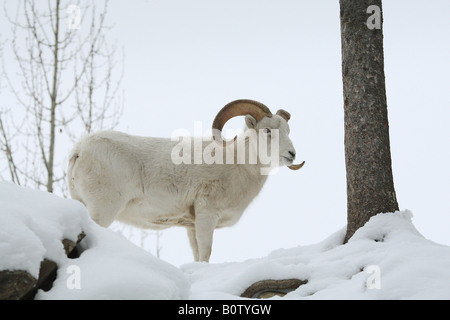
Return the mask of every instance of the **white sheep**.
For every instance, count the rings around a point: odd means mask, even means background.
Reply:
[[[250,100],[236,100],[226,105],[217,115],[213,124],[213,142],[198,138],[192,139],[183,151],[196,149],[190,147],[200,144],[203,151],[208,147],[214,155],[220,151],[223,155],[224,162],[210,164],[206,163],[194,164],[194,162],[175,164],[173,160],[173,150],[180,147],[180,142],[162,138],[132,136],[127,134],[113,131],[107,131],[90,134],[77,143],[70,156],[68,174],[71,197],[85,204],[93,220],[101,226],[107,227],[115,220],[142,228],[162,229],[174,226],[182,226],[187,228],[190,244],[196,261],[209,261],[212,245],[214,229],[235,224],[240,218],[245,209],[261,190],[267,178],[267,174],[261,174],[261,170],[273,166],[273,163],[261,163],[258,148],[264,142],[269,149],[274,146],[271,137],[273,133],[277,133],[277,145],[279,152],[276,157],[275,165],[286,165],[293,170],[300,169],[304,163],[293,165],[295,150],[289,137],[289,113],[281,109],[274,116],[267,107],[258,102]],[[230,118],[245,114],[246,130],[231,142],[222,142],[221,129]],[[240,146],[245,148],[245,163],[237,160]],[[230,163],[228,155],[232,154],[234,161]],[[252,131],[260,134],[250,135]],[[248,161],[256,158],[255,162]]]

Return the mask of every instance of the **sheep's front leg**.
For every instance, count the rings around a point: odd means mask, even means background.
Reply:
[[[213,238],[213,232],[217,225],[218,219],[218,215],[209,213],[196,212],[195,223],[195,237],[197,241],[198,251],[198,261],[204,261],[208,262],[210,257],[211,253]]]
[[[195,228],[193,227],[188,227],[187,229],[189,241],[194,257],[195,261],[199,261],[199,254],[197,242],[196,237]]]

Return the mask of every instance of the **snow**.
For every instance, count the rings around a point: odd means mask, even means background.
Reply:
[[[58,269],[67,270],[72,264],[80,268],[80,288],[71,289],[66,286],[72,275],[70,272],[63,272],[54,283],[54,287],[48,292],[40,292],[36,299],[163,299],[187,299],[189,291],[189,284],[183,273],[175,267],[151,255],[130,243],[120,235],[96,226],[95,237],[88,237],[84,243],[85,251],[76,261],[69,259]]]
[[[45,257],[58,263],[58,274],[51,290],[47,292],[39,290],[36,299],[240,299],[239,295],[254,282],[265,279],[281,279],[298,278],[309,282],[284,296],[271,299],[450,299],[450,247],[438,244],[424,238],[413,225],[411,212],[407,210],[376,215],[343,246],[345,227],[336,232],[320,243],[273,251],[263,258],[243,261],[212,264],[195,262],[176,267],[135,246],[118,233],[100,227],[91,220],[84,206],[78,202],[61,198],[45,192],[22,188],[10,183],[0,182],[0,270],[25,270],[37,277],[40,263]],[[81,245],[83,252],[79,258],[70,259],[65,256],[61,241],[64,237],[75,241],[81,230],[87,234]]]
[[[32,276],[37,277],[39,270],[39,263],[45,257],[60,264],[66,258],[61,241],[64,238],[76,240],[79,233],[88,223],[87,215],[83,206],[77,202],[60,198],[54,195],[19,187],[3,181],[0,185],[0,270],[8,269],[12,270],[21,269],[29,272]]]
[[[189,292],[189,283],[183,273],[177,268],[159,259],[135,246],[120,235],[97,225],[89,218],[86,208],[80,202],[60,198],[52,194],[19,187],[10,183],[0,182],[0,270],[26,270],[37,279],[40,262],[45,258],[55,261],[58,265],[57,278],[49,292],[38,291],[36,299],[187,299]],[[75,241],[83,230],[87,235],[82,242],[83,254],[77,259],[70,259],[66,257],[61,240],[65,238]],[[79,286],[70,285],[75,272],[72,266],[76,266],[80,277]]]
[[[307,279],[308,283],[287,294],[283,299],[450,299],[450,247],[437,244],[423,238],[411,223],[412,213],[408,210],[401,212],[381,214],[374,217],[362,228],[358,230],[346,245],[341,245],[345,235],[345,227],[318,244],[274,251],[264,258],[237,263],[212,266],[206,265],[198,266],[192,264],[181,267],[190,277],[193,284],[191,288],[191,297],[197,299],[205,299],[209,296],[228,298],[223,293],[230,295],[238,295],[254,282],[264,279],[286,279],[290,278]],[[378,270],[380,281],[379,288],[374,288],[371,282],[367,283]]]

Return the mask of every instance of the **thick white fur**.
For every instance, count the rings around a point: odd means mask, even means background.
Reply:
[[[268,176],[261,174],[262,163],[252,164],[184,164],[175,165],[171,159],[171,151],[179,142],[161,138],[131,136],[124,133],[112,131],[105,131],[88,135],[78,142],[71,154],[68,171],[71,197],[85,203],[91,216],[99,225],[107,227],[115,220],[143,228],[162,229],[174,226],[187,227],[190,244],[196,261],[209,261],[211,251],[214,229],[235,224],[251,201],[258,195]],[[279,165],[292,165],[293,156],[289,152],[296,153],[288,136],[289,127],[286,121],[278,115],[264,118],[258,122],[248,114],[246,118],[247,129],[262,129],[267,128],[279,130]],[[256,152],[256,146],[248,139],[238,139],[239,143],[245,143],[249,152]],[[202,142],[204,147],[212,142]],[[226,148],[237,148],[235,144]]]

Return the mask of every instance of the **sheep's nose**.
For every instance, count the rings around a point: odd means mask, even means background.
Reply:
[[[295,151],[288,151],[289,153],[292,157],[294,159],[296,155]]]

